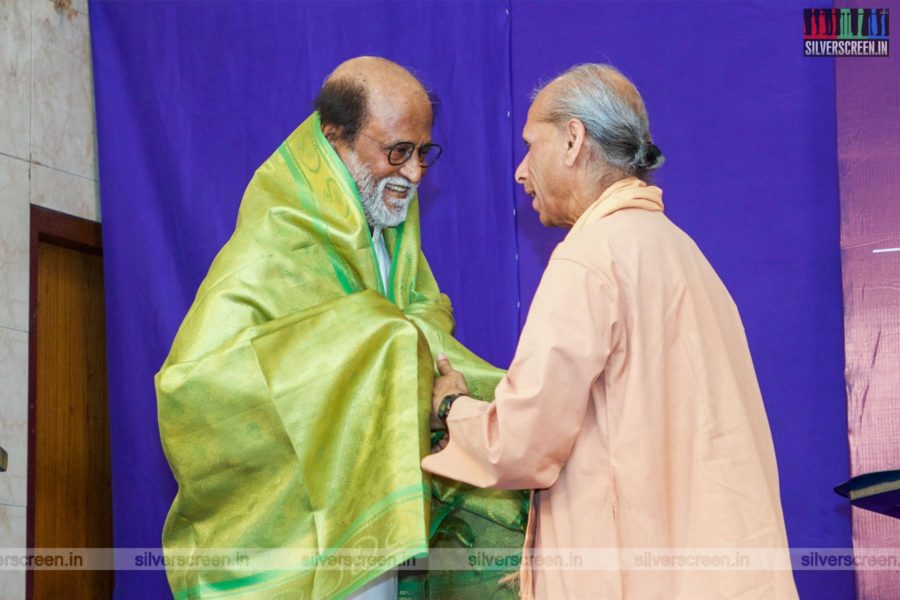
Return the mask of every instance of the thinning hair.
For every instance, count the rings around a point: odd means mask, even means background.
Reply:
[[[319,114],[321,126],[332,125],[337,129],[337,139],[352,144],[366,124],[369,117],[369,96],[376,93],[372,89],[373,82],[358,71],[367,65],[376,72],[369,79],[374,79],[385,72],[396,78],[400,75],[414,82],[427,97],[432,109],[432,118],[435,118],[440,101],[436,94],[426,88],[411,69],[380,57],[358,57],[342,64],[327,78],[314,102],[314,108]]]
[[[348,143],[354,142],[359,132],[365,124],[368,114],[368,101],[366,87],[359,81],[346,77],[332,77],[327,80],[322,87],[314,103],[315,108],[319,113],[321,125],[334,125],[337,129],[339,138]]]
[[[562,126],[571,119],[579,120],[586,129],[586,141],[591,158],[596,161],[599,173],[607,173],[610,168],[623,174],[637,177],[648,183],[652,180],[652,172],[663,165],[665,158],[652,141],[646,109],[638,91],[628,79],[612,66],[599,64],[583,64],[572,67],[548,84],[554,86],[544,119]],[[534,92],[535,97],[548,86],[543,86]]]

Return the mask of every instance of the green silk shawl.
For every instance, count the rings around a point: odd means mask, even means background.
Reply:
[[[405,224],[384,232],[392,260],[388,289],[384,290],[371,237],[353,180],[321,132],[317,113],[300,125],[256,172],[245,193],[234,234],[213,261],[156,380],[161,441],[179,488],[163,529],[168,580],[176,598],[344,598],[399,562],[425,555],[431,545],[521,549],[528,504],[521,493],[479,490],[430,476],[420,469],[420,459],[430,451],[428,423],[435,354],[443,351],[466,376],[473,394],[489,400],[502,372],[472,354],[452,337],[453,319],[449,299],[440,293],[420,247],[417,199],[412,202]],[[503,571],[429,571],[401,579],[401,598],[514,598],[515,591],[497,584]],[[204,568],[176,566],[176,555],[195,555],[213,549],[243,550],[252,554],[252,567]],[[327,558],[356,550],[378,551],[388,564],[322,568]],[[297,549],[297,560],[284,564],[285,549]],[[278,560],[266,562],[266,549],[281,549]]]

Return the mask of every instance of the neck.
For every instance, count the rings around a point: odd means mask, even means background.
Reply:
[[[569,202],[570,209],[564,227],[571,228],[578,219],[598,197],[585,191],[574,191]]]
[[[572,194],[570,203],[571,209],[567,227],[571,227],[594,202],[599,198],[616,182],[623,178],[622,174],[609,170],[605,170],[598,175],[595,171],[590,171],[586,169],[581,169],[578,174]]]

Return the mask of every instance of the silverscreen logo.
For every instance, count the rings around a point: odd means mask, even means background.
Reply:
[[[889,57],[889,12],[887,8],[818,8],[804,10],[804,56]]]

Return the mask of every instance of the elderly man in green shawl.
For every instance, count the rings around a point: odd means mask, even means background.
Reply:
[[[245,193],[233,235],[215,259],[156,379],[162,445],[179,486],[162,533],[168,576],[175,598],[239,597],[244,598],[513,598],[516,591],[499,583],[504,572],[446,569],[398,579],[396,566],[437,546],[504,548],[518,554],[527,507],[518,493],[480,491],[423,474],[418,463],[431,447],[429,428],[434,353],[443,352],[465,373],[473,393],[489,400],[502,373],[469,352],[452,337],[453,319],[449,301],[439,290],[420,248],[416,187],[442,150],[431,142],[432,106],[425,88],[407,70],[383,58],[359,57],[342,64],[329,76],[316,101],[316,112],[303,122],[256,172]],[[221,550],[238,550],[249,557],[248,564],[208,567],[185,561]]]

